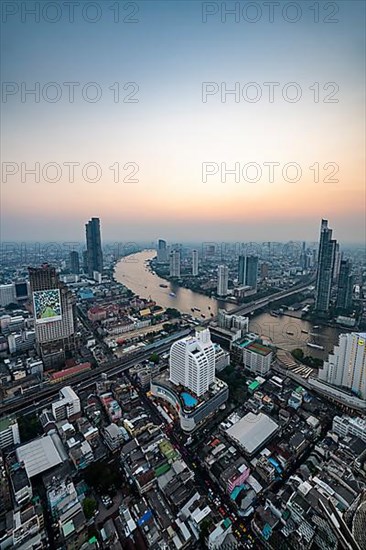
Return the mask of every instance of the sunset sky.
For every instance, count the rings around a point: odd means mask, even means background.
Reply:
[[[13,84],[3,84],[2,111],[2,147],[1,240],[83,240],[85,222],[94,215],[101,218],[103,239],[138,240],[162,237],[172,240],[317,240],[320,218],[328,218],[341,242],[363,242],[365,235],[365,131],[364,92],[365,4],[360,1],[337,2],[339,23],[325,23],[324,2],[320,2],[320,21],[316,24],[308,2],[297,1],[302,9],[301,19],[294,24],[284,20],[280,9],[271,24],[261,1],[262,16],[256,24],[230,17],[223,24],[220,11],[203,22],[201,1],[140,1],[135,23],[113,22],[112,1],[101,1],[101,19],[94,23],[82,20],[81,9],[75,10],[75,22],[69,22],[67,12],[55,24],[42,18],[38,24],[30,15],[22,23],[20,13],[9,15],[2,27],[2,81],[17,84],[20,92],[11,94]],[[221,181],[220,172],[202,181],[202,164],[206,162],[228,165],[256,163],[262,167],[262,178],[256,183],[228,176],[226,183]],[[256,104],[228,94],[226,103],[221,101],[220,91],[202,101],[202,82],[226,83],[228,89],[254,81],[260,88],[263,96]],[[21,163],[31,169],[37,161],[41,167],[55,161],[62,169],[60,181],[52,183],[28,174],[22,182]],[[136,163],[138,182],[114,182],[110,166],[119,162],[122,180],[132,169],[122,170],[125,163]],[[87,82],[96,82],[103,94],[97,103],[85,101],[80,91]],[[87,163],[97,163],[103,172],[99,182],[84,181],[81,167]],[[295,162],[301,167],[302,175],[299,182],[283,181],[282,166]],[[283,100],[282,87],[295,81],[303,96],[296,104]],[[57,102],[46,101],[42,95],[44,84],[56,82],[63,93]],[[31,95],[21,101],[21,83],[29,89],[39,82],[41,92],[39,103]],[[134,104],[121,101],[134,87],[122,90],[126,82],[138,83]],[[280,163],[273,182],[269,182],[266,162]],[[323,99],[335,89],[322,87],[331,81],[339,87],[332,97],[339,102],[323,103]],[[66,82],[77,82],[74,104],[69,102]],[[273,103],[269,102],[266,82],[278,82]],[[334,182],[323,181],[335,165],[340,166]],[[115,103],[111,85],[119,82],[121,100]],[[76,162],[74,182],[69,181],[67,163]],[[120,19],[130,16],[125,3],[120,2]],[[20,170],[4,179],[4,171],[18,165]],[[320,102],[314,102],[314,85],[319,82]],[[314,163],[319,163],[319,182],[314,182]],[[52,98],[56,88],[44,92]]]

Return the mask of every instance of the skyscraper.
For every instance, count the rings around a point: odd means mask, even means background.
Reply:
[[[333,353],[329,355],[328,360],[324,362],[323,368],[319,370],[319,380],[338,387],[342,387],[351,390],[362,399],[366,399],[366,333],[348,333],[339,335],[339,344],[334,349]]]
[[[198,274],[198,251],[196,250],[192,250],[192,274],[193,276],[197,276]]]
[[[214,345],[211,341],[210,333],[209,329],[197,328],[195,337],[189,336],[178,341],[172,344],[170,351],[170,379],[174,384],[183,386],[189,389],[198,396],[205,394],[215,379],[215,350]]]
[[[180,265],[181,259],[180,252],[177,250],[173,250],[170,255],[170,276],[173,277],[180,277]]]
[[[318,263],[316,285],[315,309],[319,314],[327,315],[329,311],[333,274],[334,261],[336,248],[336,241],[332,239],[332,230],[328,226],[328,221],[323,219],[321,222],[320,238],[318,256]]]
[[[75,301],[71,291],[60,281],[55,268],[45,264],[39,268],[28,268],[35,321],[36,342],[38,350],[47,369],[63,363],[68,353],[75,349],[75,328],[76,324]]]
[[[161,239],[158,240],[157,249],[157,259],[158,263],[166,263],[168,258],[167,255],[167,244],[165,240]]]
[[[102,273],[103,269],[103,260],[101,240],[100,223],[99,218],[92,218],[86,225],[86,237],[87,253],[88,273],[89,277],[93,277],[94,270],[95,271]]]
[[[338,308],[346,311],[352,307],[353,278],[351,274],[351,264],[349,260],[341,260],[338,281],[337,297],[336,306]]]
[[[70,271],[74,274],[78,275],[80,272],[80,264],[79,253],[76,251],[71,251],[70,254]]]
[[[238,267],[238,281],[240,285],[245,285],[257,289],[258,260],[258,256],[239,256]]]
[[[333,282],[337,283],[340,271],[341,255],[339,244],[337,241],[335,244],[334,258],[333,273]]]
[[[217,295],[220,296],[226,296],[228,293],[228,283],[229,271],[227,266],[223,265],[219,265],[218,268],[218,274],[217,291]]]

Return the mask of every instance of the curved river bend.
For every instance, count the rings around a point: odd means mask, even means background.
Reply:
[[[117,263],[115,269],[115,279],[124,285],[136,294],[144,298],[150,298],[160,305],[165,308],[172,307],[177,309],[182,313],[190,314],[199,319],[208,319],[212,312],[215,316],[219,308],[223,308],[229,311],[233,306],[232,304],[213,299],[171,283],[151,272],[148,263],[156,254],[156,250],[145,250],[126,257]],[[310,322],[288,316],[274,317],[267,313],[261,313],[250,318],[250,330],[259,334],[273,342],[276,346],[290,351],[298,347],[302,348],[306,354],[324,359],[337,343],[338,335],[341,331],[330,327],[321,327],[315,330]],[[306,347],[307,342],[315,343],[324,347],[324,351]],[[159,285],[167,285],[166,289]],[[174,292],[175,296],[169,294]]]

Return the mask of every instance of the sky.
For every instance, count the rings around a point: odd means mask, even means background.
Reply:
[[[2,45],[1,159],[2,163],[1,210],[1,240],[83,240],[85,222],[93,216],[100,217],[104,240],[138,240],[144,239],[245,241],[282,240],[317,240],[321,218],[328,218],[340,242],[363,242],[365,238],[365,115],[364,107],[365,63],[365,3],[358,1],[278,3],[271,15],[265,1],[249,2],[151,1],[126,2],[104,1],[76,3],[73,18],[66,3],[34,2],[3,2]],[[25,12],[38,5],[39,15]],[[224,13],[236,6],[236,14]],[[319,4],[319,13],[309,8]]]

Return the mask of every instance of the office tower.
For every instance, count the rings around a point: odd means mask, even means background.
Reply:
[[[16,302],[14,289],[14,285],[12,283],[8,284],[0,285],[0,306],[3,307]]]
[[[79,275],[80,271],[80,266],[79,253],[76,251],[72,251],[71,250],[69,259],[70,261],[70,269],[71,273],[78,275]]]
[[[338,346],[335,346],[333,353],[329,354],[328,360],[324,362],[323,368],[319,370],[319,380],[338,387],[349,389],[362,399],[366,399],[366,333],[354,333],[340,334]]]
[[[165,240],[161,239],[158,240],[157,251],[157,259],[158,263],[166,263],[168,258],[167,251],[167,244]]]
[[[218,274],[217,291],[217,295],[220,296],[226,296],[228,293],[228,280],[229,272],[228,267],[224,265],[220,265],[219,267],[218,265]]]
[[[303,270],[307,269],[307,261],[306,246],[306,242],[303,242],[300,256],[300,264]]]
[[[88,273],[89,277],[93,277],[95,271],[102,273],[103,269],[103,260],[101,240],[100,223],[99,218],[92,218],[86,225],[86,235],[87,255],[87,259]]]
[[[192,274],[193,276],[197,276],[198,274],[198,251],[196,250],[192,250]]]
[[[268,263],[264,263],[266,262],[262,263],[260,271],[261,279],[264,280],[268,278],[269,274],[269,267]]]
[[[341,260],[340,264],[340,268],[338,280],[338,284],[336,306],[337,308],[345,310],[349,310],[352,306],[353,279],[351,272],[351,264],[349,260]]]
[[[82,261],[83,271],[86,275],[88,272],[88,254],[87,250],[84,250],[82,253]]]
[[[333,276],[332,278],[335,283],[339,280],[338,279],[340,271],[341,256],[339,244],[337,241],[335,244],[334,258],[333,271]]]
[[[170,255],[170,276],[173,277],[180,277],[180,264],[181,256],[179,251],[177,250],[173,250]]]
[[[320,240],[319,244],[316,286],[315,311],[323,315],[327,315],[329,311],[331,293],[333,273],[334,262],[336,246],[336,241],[332,239],[332,230],[328,226],[328,221],[323,219],[321,223]]]
[[[239,256],[238,267],[238,281],[240,285],[249,286],[256,289],[257,287],[258,260],[258,256]]]
[[[170,351],[170,379],[174,384],[183,386],[189,389],[198,396],[200,396],[207,392],[215,377],[215,350],[214,345],[211,340],[209,329],[198,328],[194,337],[189,336],[172,344]]]
[[[60,281],[55,268],[45,264],[39,268],[28,267],[35,322],[36,344],[46,368],[56,366],[64,362],[66,355],[75,349],[75,328],[76,324],[75,307],[75,301],[72,293],[65,284]]]

